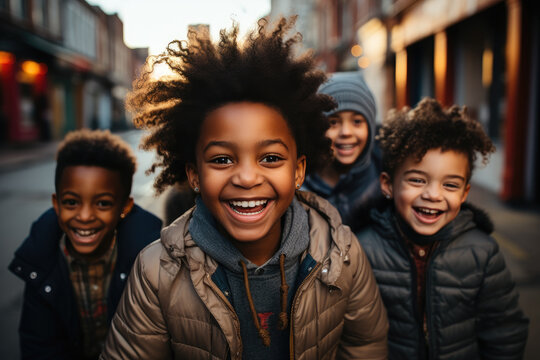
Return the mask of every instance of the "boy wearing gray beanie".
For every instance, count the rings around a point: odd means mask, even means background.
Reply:
[[[332,140],[332,148],[335,159],[323,170],[306,178],[303,189],[314,192],[328,200],[338,209],[342,217],[343,223],[348,224],[354,231],[361,229],[368,221],[368,211],[383,197],[380,193],[378,178],[380,170],[380,157],[376,156],[377,152],[374,141],[376,128],[375,120],[376,114],[376,108],[375,99],[359,71],[334,73],[329,80],[319,88],[319,92],[331,96],[337,104],[336,108],[326,114],[330,125],[325,135]]]

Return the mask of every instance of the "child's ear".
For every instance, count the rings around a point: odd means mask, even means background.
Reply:
[[[199,183],[199,179],[198,172],[196,166],[192,163],[188,163],[185,165],[185,169],[188,181],[189,186],[196,192],[198,192],[200,181]]]
[[[382,172],[380,175],[380,184],[381,190],[384,196],[388,199],[392,198],[393,197],[393,193],[392,182],[390,176],[387,172]]]
[[[55,211],[58,216],[59,214],[59,210],[58,201],[56,193],[53,193],[52,196],[52,204]]]
[[[295,185],[296,189],[299,189],[302,185],[305,179],[306,163],[306,159],[305,155],[301,155],[297,160],[296,168],[295,173]]]
[[[125,218],[125,216],[127,216],[132,209],[134,204],[134,201],[132,197],[130,196],[126,201],[125,205],[124,206],[120,215],[121,218]]]

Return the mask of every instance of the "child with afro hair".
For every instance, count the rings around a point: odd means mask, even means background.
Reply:
[[[528,322],[519,307],[515,285],[496,242],[490,235],[494,227],[485,213],[465,202],[471,186],[470,181],[477,155],[481,155],[484,165],[495,148],[479,122],[468,117],[466,110],[455,105],[445,111],[435,99],[425,98],[413,109],[406,108],[400,111],[392,111],[378,134],[383,152],[383,171],[380,177],[382,193],[389,200],[386,208],[371,210],[372,226],[357,235],[372,265],[388,314],[390,326],[388,338],[390,359],[467,359],[490,358],[518,359],[522,357],[527,336]]]
[[[102,359],[159,359],[182,358],[245,359],[386,358],[386,315],[369,263],[353,233],[341,223],[338,212],[326,201],[313,194],[299,191],[307,171],[315,169],[330,153],[323,113],[334,105],[329,97],[317,94],[317,89],[325,78],[310,56],[296,57],[294,49],[300,35],[287,36],[292,30],[293,20],[281,19],[274,28],[260,19],[258,29],[249,33],[244,42],[239,41],[237,26],[221,31],[219,42],[214,43],[203,33],[190,32],[186,42],[173,41],[157,60],[168,65],[177,77],[153,80],[145,72],[136,83],[129,102],[136,124],[152,131],[143,144],[146,149],[156,149],[160,160],[150,169],[163,168],[155,183],[158,192],[175,183],[186,182],[197,194],[196,205],[163,230],[161,239],[140,253],[112,325]]]
[[[58,149],[55,176],[55,192],[52,196],[53,207],[44,213],[32,226],[28,237],[16,252],[9,269],[26,282],[19,330],[22,359],[97,359],[103,348],[108,328],[136,256],[141,249],[159,237],[161,220],[134,204],[130,195],[136,160],[130,147],[121,138],[106,131],[80,130],[68,133]]]

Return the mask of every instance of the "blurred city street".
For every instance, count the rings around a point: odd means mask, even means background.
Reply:
[[[0,285],[3,290],[0,294],[1,340],[0,359],[19,359],[17,329],[22,299],[23,283],[6,269],[14,252],[28,233],[31,223],[45,210],[51,206],[51,195],[54,190],[54,154],[57,144],[53,142],[22,148],[1,148],[0,157],[0,223],[4,234],[0,256]],[[468,200],[487,211],[495,224],[496,231],[493,235],[500,245],[506,260],[517,283],[520,294],[520,302],[531,323],[525,359],[530,360],[536,359],[540,348],[540,344],[535,340],[540,338],[540,308],[537,303],[540,298],[540,264],[537,260],[540,255],[540,211],[520,206],[510,206],[501,202],[494,193],[474,183]],[[119,134],[136,149],[138,168],[134,180],[132,194],[138,204],[163,218],[163,204],[164,194],[156,198],[152,189],[153,177],[143,174],[153,159],[153,154],[139,150],[138,145],[142,132],[131,130]],[[478,173],[488,177],[490,172],[484,170]]]
[[[139,160],[131,193],[136,203],[164,219],[164,193],[156,198],[153,187],[154,175],[144,175],[155,156],[138,148],[143,131],[133,130],[130,116],[126,111],[126,96],[132,89],[133,82],[154,56],[163,52],[171,40],[187,40],[188,30],[209,34],[216,41],[220,30],[238,23],[240,34],[253,29],[261,18],[272,22],[283,16],[296,16],[295,30],[301,35],[302,44],[297,53],[309,49],[319,68],[326,73],[353,71],[360,73],[376,99],[376,124],[383,124],[389,110],[406,106],[414,107],[425,97],[432,97],[448,108],[454,104],[466,107],[468,116],[479,121],[497,149],[486,167],[476,166],[468,201],[488,212],[495,225],[493,236],[499,245],[518,287],[522,307],[530,320],[529,336],[524,359],[540,359],[540,229],[540,11],[537,0],[394,0],[382,1],[360,0],[242,0],[227,2],[218,0],[182,1],[156,0],[150,4],[140,1],[94,0],[0,0],[0,224],[3,234],[0,256],[0,359],[19,359],[18,328],[24,284],[7,270],[14,252],[26,237],[33,221],[50,206],[54,185],[55,152],[59,142],[68,132],[83,128],[112,130],[131,144]],[[169,69],[158,64],[153,68],[152,79],[170,75]]]

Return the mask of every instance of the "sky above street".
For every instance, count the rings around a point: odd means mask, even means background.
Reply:
[[[257,20],[270,12],[270,0],[139,0],[86,0],[90,4],[100,6],[107,14],[118,13],[124,24],[124,41],[130,47],[149,47],[150,54],[157,54],[162,52],[170,41],[177,39],[186,39],[188,25],[197,24],[209,24],[212,37],[216,39],[221,28],[230,28],[233,20],[238,22],[242,34],[254,27]]]

